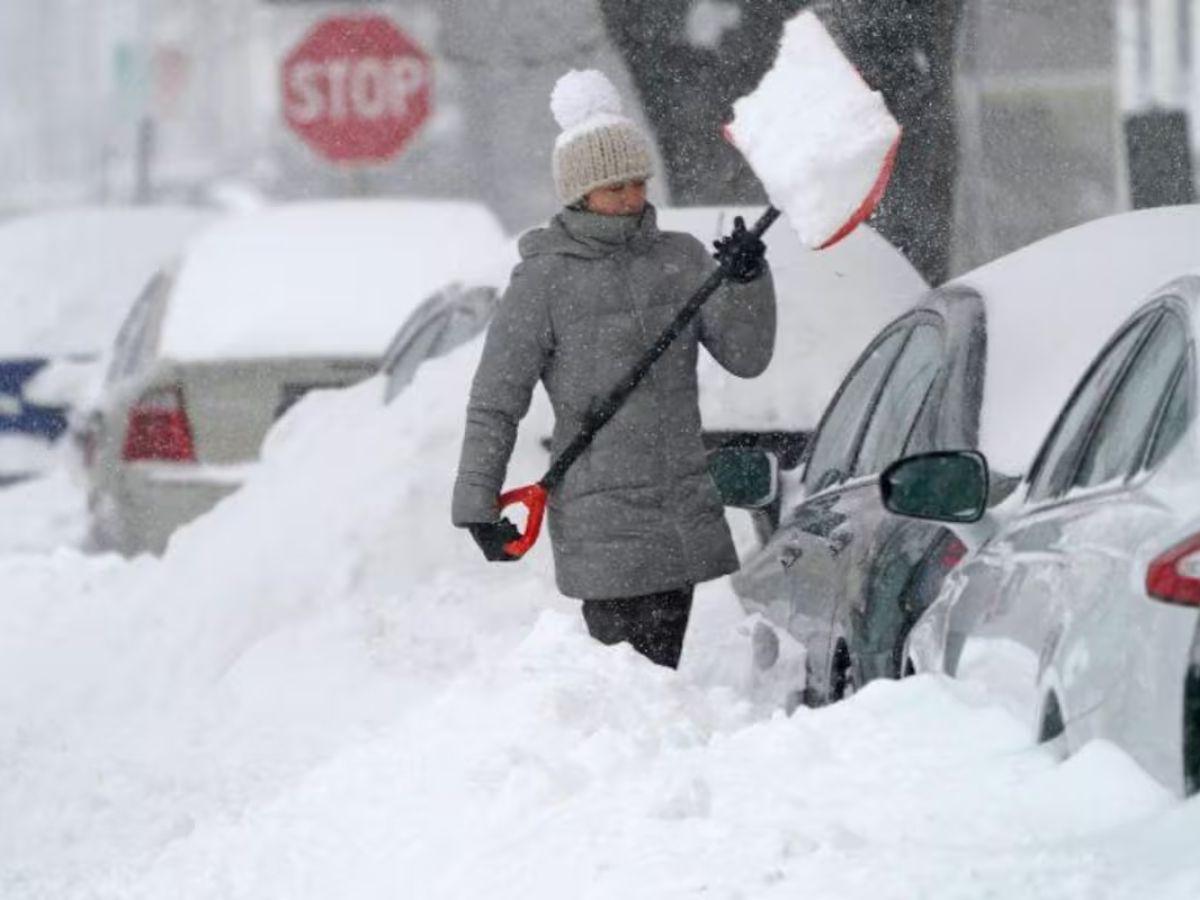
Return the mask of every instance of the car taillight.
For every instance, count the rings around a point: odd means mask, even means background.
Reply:
[[[182,391],[178,386],[150,391],[143,395],[129,412],[122,457],[126,461],[170,461],[195,462],[195,454],[191,428],[184,404]]]
[[[1200,606],[1200,533],[1178,544],[1156,558],[1150,563],[1146,578],[1146,590],[1151,597],[1167,602],[1185,605]]]

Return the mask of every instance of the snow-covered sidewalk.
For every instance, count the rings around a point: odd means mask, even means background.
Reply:
[[[83,489],[72,477],[63,465],[55,465],[43,474],[0,488],[0,558],[13,554],[46,553],[65,547],[78,548],[85,538],[85,499]]]
[[[422,370],[413,388],[384,409],[379,382],[305,399],[271,436],[263,464],[244,489],[178,535],[163,560],[86,557],[68,549],[0,559],[0,897],[25,898],[633,898],[1200,897],[1200,865],[1193,854],[1200,804],[1176,802],[1111,746],[1093,745],[1064,763],[971,687],[927,678],[876,684],[839,706],[784,717],[777,704],[796,672],[751,676],[748,625],[723,581],[702,588],[680,672],[657,669],[624,647],[604,648],[587,638],[575,605],[556,596],[544,546],[517,566],[488,566],[446,519],[464,393],[475,360],[470,349]],[[539,407],[523,429],[510,483],[532,480],[544,464],[545,408]]]

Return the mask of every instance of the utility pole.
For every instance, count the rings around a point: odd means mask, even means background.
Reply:
[[[1117,0],[1117,27],[1119,79],[1130,202],[1134,209],[1196,202],[1188,107],[1190,96],[1196,89],[1196,35],[1200,32],[1194,19],[1200,14],[1200,3],[1195,0]]]
[[[134,164],[134,192],[133,201],[138,204],[148,204],[153,196],[153,183],[152,174],[156,143],[156,126],[153,109],[153,33],[151,21],[150,0],[138,0],[134,68],[138,85],[137,113],[135,119]]]

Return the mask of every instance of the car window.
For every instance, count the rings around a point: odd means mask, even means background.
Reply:
[[[161,270],[152,277],[134,303],[121,326],[115,339],[112,359],[105,379],[109,384],[134,374],[145,355],[154,309],[170,288],[173,280],[167,272]]]
[[[903,344],[908,329],[899,326],[876,342],[859,361],[840,390],[815,439],[805,474],[805,486],[811,493],[845,478],[855,443],[880,383]]]
[[[1178,442],[1186,430],[1194,414],[1193,384],[1195,376],[1190,358],[1185,358],[1176,375],[1174,385],[1155,430],[1145,465],[1146,469],[1154,469],[1162,462]]]
[[[941,330],[932,324],[919,324],[913,330],[899,358],[893,367],[874,407],[874,411],[863,440],[854,471],[858,475],[875,474],[901,456],[913,424],[941,364],[943,341]]]
[[[1048,440],[1039,454],[1032,479],[1029,497],[1035,501],[1058,495],[1067,489],[1079,448],[1090,424],[1096,405],[1101,402],[1148,327],[1157,316],[1149,314],[1140,317],[1128,326],[1108,347],[1097,360],[1079,385],[1059,417]]]
[[[385,402],[389,401],[403,390],[412,380],[418,367],[427,359],[434,354],[435,347],[448,325],[448,312],[443,310],[437,314],[425,320],[418,329],[406,335],[403,344],[395,343],[385,364],[384,370],[387,374],[387,381],[385,387]]]
[[[1110,398],[1085,448],[1072,486],[1085,487],[1098,485],[1129,475],[1138,461],[1155,419],[1186,349],[1183,321],[1173,314],[1165,314],[1159,320],[1152,333],[1139,350],[1136,358],[1124,373],[1120,384]]]

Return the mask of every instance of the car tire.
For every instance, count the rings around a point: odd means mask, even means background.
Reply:
[[[857,689],[857,679],[855,674],[853,661],[848,646],[844,640],[839,640],[836,646],[831,660],[829,702],[837,702],[853,695]]]
[[[1048,749],[1060,761],[1066,759],[1069,754],[1067,749],[1065,729],[1065,717],[1058,696],[1054,691],[1050,691],[1046,696],[1042,704],[1041,713],[1038,718],[1037,742]]]
[[[1200,663],[1194,663],[1188,668],[1185,680],[1183,723],[1183,740],[1182,755],[1184,794],[1189,796],[1200,791]]]
[[[1042,705],[1042,712],[1039,720],[1038,743],[1045,743],[1055,740],[1063,734],[1065,728],[1060,704],[1055,693],[1051,691],[1046,697]]]

